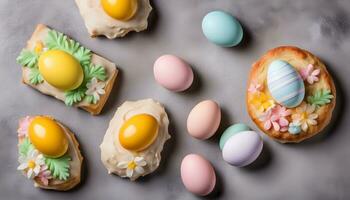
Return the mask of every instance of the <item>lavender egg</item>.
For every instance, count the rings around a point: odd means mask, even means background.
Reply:
[[[300,75],[295,68],[288,63],[282,60],[275,60],[269,65],[267,75],[267,83],[269,91],[274,100],[283,106],[289,108],[293,108],[299,105],[303,101],[305,94],[305,90],[304,83]]]
[[[263,146],[263,142],[262,139],[259,134],[254,131],[243,131],[238,133],[237,133],[228,139],[224,146],[222,151],[222,155],[224,160],[231,165],[238,167],[243,167],[250,164],[256,160],[260,154],[262,150]]]

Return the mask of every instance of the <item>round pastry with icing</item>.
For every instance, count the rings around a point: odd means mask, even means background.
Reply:
[[[79,149],[79,145],[72,132],[56,120],[48,116],[27,116],[19,120],[18,136],[19,164],[17,169],[23,173],[27,178],[34,181],[34,186],[40,188],[65,191],[74,187],[80,183],[81,170],[81,166],[83,158]]]
[[[122,177],[126,177],[133,181],[140,177],[151,173],[157,169],[161,160],[161,154],[164,144],[170,137],[168,130],[169,120],[164,108],[160,103],[150,99],[146,99],[133,102],[129,101],[122,104],[117,110],[109,125],[106,133],[100,146],[101,152],[101,159],[108,172],[116,174]]]
[[[81,14],[84,20],[89,33],[93,37],[103,35],[110,39],[118,37],[122,37],[131,31],[139,32],[147,29],[148,23],[148,17],[152,9],[149,0],[75,0]]]
[[[329,124],[336,102],[336,91],[334,83],[331,76],[327,70],[325,65],[315,56],[306,50],[291,46],[280,46],[269,51],[256,62],[253,65],[249,75],[246,101],[248,112],[252,119],[263,132],[274,139],[283,143],[288,142],[299,142],[311,137],[321,132]]]

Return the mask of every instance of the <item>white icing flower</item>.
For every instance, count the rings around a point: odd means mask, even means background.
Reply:
[[[307,104],[305,103],[298,107],[296,109],[296,113],[294,114],[292,114],[293,124],[301,126],[301,129],[306,132],[309,126],[312,125],[317,125],[317,121],[315,120],[319,117],[318,116],[315,112],[316,108],[314,105]]]
[[[98,82],[97,78],[93,77],[90,82],[86,84],[87,88],[88,88],[86,92],[85,93],[86,95],[90,95],[93,96],[93,100],[92,101],[94,104],[98,102],[100,98],[100,94],[101,95],[105,94],[105,89],[104,91],[105,83],[103,82]]]
[[[39,175],[42,166],[45,165],[44,159],[43,155],[38,153],[38,151],[33,149],[28,152],[27,156],[20,156],[19,159],[20,164],[16,170],[25,171],[26,175],[28,179],[32,179],[37,176]]]
[[[144,173],[144,169],[143,167],[147,165],[147,164],[143,157],[135,157],[128,161],[123,161],[118,163],[117,167],[121,169],[126,169],[126,176],[130,178],[135,174],[139,174],[139,175]]]

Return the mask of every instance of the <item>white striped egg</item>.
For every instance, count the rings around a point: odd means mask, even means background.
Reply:
[[[304,83],[300,75],[295,68],[285,61],[281,60],[274,60],[269,66],[267,74],[267,84],[271,95],[275,101],[284,106],[288,108],[292,108],[298,106],[302,101],[304,99],[305,91]]]

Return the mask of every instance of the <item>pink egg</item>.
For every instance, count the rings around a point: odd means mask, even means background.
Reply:
[[[169,90],[177,92],[183,91],[189,88],[191,85],[193,81],[193,72],[191,68],[185,61],[180,58],[173,55],[163,55],[156,60],[154,64],[154,76],[156,81],[161,85]]]
[[[181,175],[182,181],[187,190],[197,195],[205,196],[212,192],[215,186],[216,182],[216,177],[214,169],[209,161],[208,161],[199,155],[193,154],[189,154],[182,160],[181,167]]]
[[[187,129],[189,134],[194,137],[198,139],[203,139],[201,140],[207,139],[214,135],[218,128],[220,124],[221,118],[221,111],[219,105],[214,101],[210,100],[206,100],[197,104],[191,111],[187,119]]]

